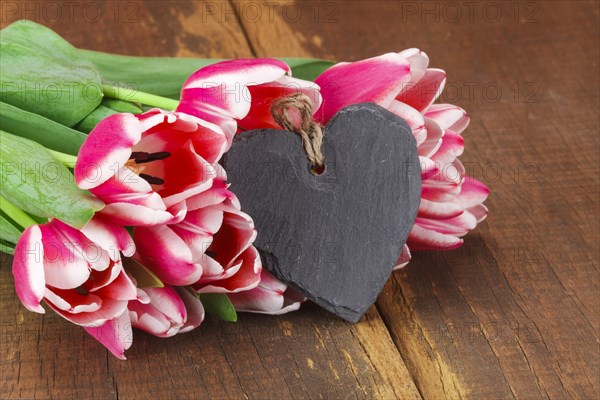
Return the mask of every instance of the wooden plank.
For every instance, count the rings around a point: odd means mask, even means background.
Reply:
[[[377,306],[424,398],[559,398],[563,397],[596,398],[600,392],[598,338],[599,319],[598,238],[598,66],[588,61],[598,59],[598,2],[478,2],[474,4],[443,2],[350,1],[334,4],[333,22],[314,21],[314,7],[325,7],[325,3],[298,3],[304,17],[298,18],[283,14],[286,2],[277,2],[274,18],[262,23],[241,19],[259,56],[300,54],[342,60],[354,60],[409,47],[420,47],[430,55],[433,67],[443,67],[448,73],[447,89],[441,98],[468,109],[473,121],[465,133],[467,144],[463,161],[470,172],[490,185],[492,192],[488,205],[492,211],[489,220],[467,238],[465,245],[456,252],[416,255],[408,268],[395,274],[380,296]],[[270,6],[263,2],[263,16]],[[462,17],[456,20],[456,6]]]
[[[139,332],[135,333],[133,346],[127,353],[128,361],[121,362],[110,355],[80,328],[70,324],[51,312],[41,316],[27,312],[19,303],[14,292],[10,267],[12,258],[2,254],[0,270],[0,318],[2,341],[0,348],[1,367],[0,398],[176,398],[180,397],[213,398],[421,398],[376,308],[372,308],[360,324],[351,326],[314,306],[305,306],[302,311],[278,317],[243,314],[237,324],[223,323],[210,318],[195,332],[168,339],[159,339]],[[100,18],[92,25],[89,18],[73,18],[69,23],[38,18],[38,22],[51,26],[77,46],[126,54],[219,57],[239,57],[253,55],[233,13],[227,8],[213,12],[208,3],[164,2],[134,2],[136,22]],[[20,16],[16,14],[2,20],[2,26]],[[29,2],[29,8],[41,7],[40,2]],[[103,5],[103,10],[124,5]]]
[[[3,381],[0,385],[0,398],[71,398],[75,397],[114,398],[178,397],[217,398],[420,398],[376,309],[372,309],[359,325],[349,325],[315,306],[307,306],[298,312],[279,317],[244,314],[236,324],[219,322],[210,318],[196,331],[167,339],[159,339],[140,332],[135,333],[133,346],[127,353],[128,360],[123,362],[114,358],[80,328],[70,324],[53,313],[40,316],[27,312],[19,303],[14,292],[10,268],[11,258],[3,255],[0,276],[2,344],[0,348]]]
[[[108,354],[88,336],[84,330],[68,323],[51,311],[42,316],[27,311],[20,303],[14,291],[10,266],[13,259],[2,253],[0,257],[0,335],[2,339],[0,347],[0,374],[4,377],[0,381],[0,397],[17,399],[26,398],[116,398],[116,390],[113,380],[113,374],[109,369]]]
[[[224,14],[220,14],[220,6],[214,12],[212,6],[215,2],[192,2],[177,0],[163,4],[159,1],[111,1],[101,2],[78,2],[60,1],[48,3],[36,1],[5,2],[1,9],[0,27],[3,27],[20,19],[29,19],[49,27],[78,47],[137,56],[200,56],[208,58],[224,58],[247,57],[251,55],[243,33],[240,29],[235,15],[223,10]]]

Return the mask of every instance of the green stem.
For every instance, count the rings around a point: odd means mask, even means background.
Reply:
[[[136,90],[128,89],[116,86],[103,85],[103,92],[106,97],[144,104],[144,105],[157,107],[166,110],[175,110],[180,102],[175,100],[138,91]]]
[[[0,209],[15,222],[25,229],[33,225],[38,224],[29,215],[15,206],[6,199],[0,195]]]
[[[75,156],[63,153],[49,149],[47,149],[48,153],[49,151],[55,159],[64,165],[70,168],[74,167],[77,161],[77,156]]]

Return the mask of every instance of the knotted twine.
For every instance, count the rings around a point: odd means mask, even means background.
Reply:
[[[322,152],[323,132],[320,125],[312,119],[313,111],[313,105],[311,99],[307,95],[300,93],[296,93],[289,96],[276,99],[272,104],[270,110],[275,122],[283,128],[283,129],[297,133],[302,139],[304,150],[308,159],[311,164],[311,172],[316,175],[322,168],[324,164],[324,157]],[[289,115],[291,110],[296,110],[300,117],[300,122],[297,127],[293,120],[293,115]]]

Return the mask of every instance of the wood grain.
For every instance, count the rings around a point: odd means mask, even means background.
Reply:
[[[135,2],[137,22],[126,21],[122,11],[116,20],[109,8],[95,23],[81,16],[52,22],[40,14],[26,16],[52,27],[77,46],[136,55],[193,55],[211,57],[270,56],[301,56],[353,60],[414,46],[426,50],[433,66],[447,70],[449,82],[441,100],[461,105],[473,118],[465,133],[466,151],[461,158],[470,173],[490,185],[490,216],[454,253],[417,253],[408,267],[394,274],[379,297],[377,304],[358,325],[351,326],[310,305],[295,313],[280,317],[244,315],[236,325],[209,320],[196,332],[165,340],[138,333],[126,363],[114,359],[80,329],[49,313],[43,317],[26,312],[15,298],[8,256],[0,258],[1,398],[209,398],[491,398],[598,398],[600,391],[599,209],[600,189],[598,153],[599,139],[599,4],[595,1],[532,1],[510,2],[476,1],[471,12],[467,2],[351,1],[339,2]],[[2,3],[2,26],[19,17]],[[456,17],[456,3],[463,17]]]
[[[465,245],[454,253],[417,254],[408,268],[393,275],[376,304],[424,398],[597,398],[600,390],[598,340],[599,317],[598,264],[598,62],[598,35],[598,2],[476,2],[472,16],[462,5],[463,20],[454,23],[453,2],[370,2],[352,1],[339,4],[334,23],[288,22],[281,19],[269,24],[244,23],[259,55],[307,54],[340,60],[353,60],[414,46],[428,51],[432,66],[444,68],[448,73],[447,88],[441,99],[461,105],[472,115],[471,125],[465,133],[467,151],[461,158],[470,172],[488,184],[492,191],[488,204],[492,212],[487,221],[467,238]],[[491,11],[499,6],[503,17],[497,18]],[[310,14],[310,5],[304,6],[305,13]]]
[[[0,398],[234,398],[399,398],[416,399],[420,396],[396,347],[375,307],[358,325],[348,324],[311,305],[299,312],[280,317],[242,315],[236,324],[224,323],[209,319],[197,331],[166,340],[137,332],[125,363],[115,359],[81,329],[68,323],[52,313],[41,316],[27,312],[19,303],[14,292],[10,266],[12,258],[1,255],[0,279],[2,343],[0,348],[1,368]],[[240,57],[253,55],[239,26],[237,16],[224,9],[224,19],[203,3],[165,2],[136,2],[138,23],[114,24],[111,16],[106,20],[98,19],[97,26],[114,31],[107,36],[96,34],[93,26],[77,19],[71,24],[52,24],[39,19],[78,46],[120,53],[152,56],[167,55],[209,57]]]
[[[2,329],[0,398],[178,398],[366,398],[421,398],[376,309],[372,309],[360,324],[352,325],[335,318],[315,306],[308,306],[299,312],[282,317],[261,316],[245,314],[235,324],[219,322],[209,318],[199,330],[164,340],[136,331],[134,345],[127,353],[128,361],[117,360],[81,329],[68,323],[52,312],[41,316],[27,312],[20,304],[14,293],[8,257],[2,256],[0,292],[3,310],[0,320]]]

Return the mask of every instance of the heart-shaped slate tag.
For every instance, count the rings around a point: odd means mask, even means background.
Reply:
[[[420,165],[415,141],[410,129],[404,120],[377,105],[367,103],[350,106],[340,111],[324,128],[323,153],[325,157],[325,170],[319,175],[312,175],[299,135],[292,132],[268,129],[248,131],[239,135],[224,159],[231,189],[239,198],[243,208],[254,220],[258,233],[255,245],[261,253],[264,265],[270,272],[317,304],[350,322],[356,322],[375,301],[392,270],[414,222],[420,201],[421,185]]]

